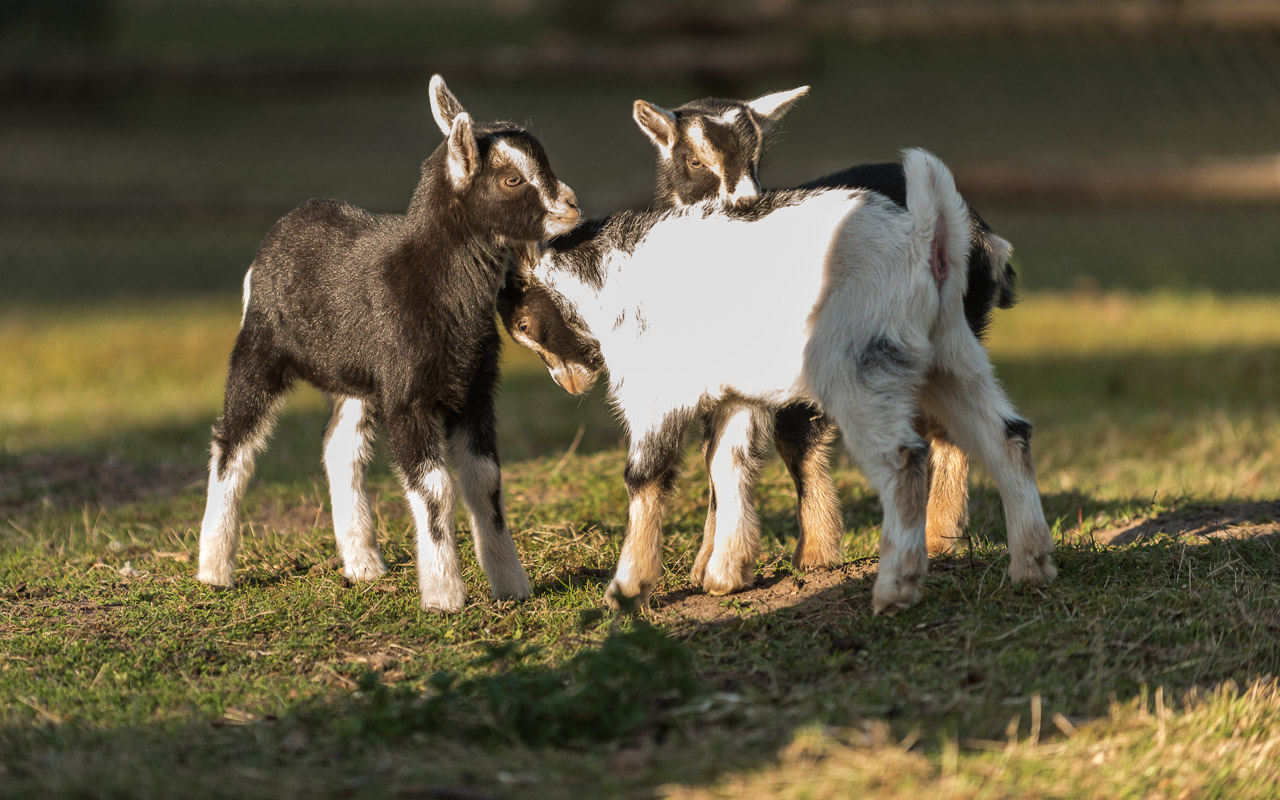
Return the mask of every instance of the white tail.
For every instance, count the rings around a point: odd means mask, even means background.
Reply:
[[[969,219],[967,205],[957,191],[951,171],[934,155],[922,149],[909,149],[902,152],[906,186],[907,205],[913,221],[914,239],[920,252],[927,254],[936,280],[941,285],[953,271],[959,273],[959,284],[964,285],[967,281]]]

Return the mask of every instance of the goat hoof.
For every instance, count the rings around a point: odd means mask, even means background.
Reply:
[[[717,570],[713,568],[709,570],[702,583],[703,588],[711,596],[721,596],[737,592],[747,588],[754,583],[754,570],[749,563],[734,574],[735,570]]]
[[[460,579],[453,581],[449,581],[439,586],[421,587],[421,607],[423,611],[434,613],[455,613],[460,611],[465,607],[466,601],[465,588]]]
[[[891,616],[918,603],[921,596],[922,575],[909,575],[886,580],[878,578],[873,591],[873,614]]]
[[[232,573],[228,570],[210,570],[200,570],[197,575],[198,581],[211,587],[230,590],[235,589],[235,581]]]
[[[644,586],[629,590],[623,587],[616,577],[611,583],[606,592],[605,599],[606,606],[614,611],[623,611],[629,613],[638,613],[648,608],[649,588]]]
[[[494,599],[499,600],[525,600],[532,596],[532,588],[526,573],[522,567],[517,574],[491,579],[491,586]]]
[[[1057,570],[1050,554],[1046,552],[1037,556],[1026,554],[1020,556],[1011,554],[1009,573],[1010,577],[1015,584],[1025,582],[1031,585],[1043,585],[1051,582],[1057,577]]]
[[[832,569],[840,566],[842,562],[840,555],[826,555],[807,550],[802,553],[797,553],[793,560],[793,567],[800,572],[821,569]]]
[[[388,571],[379,554],[375,553],[370,556],[350,559],[343,570],[344,577],[353,582],[370,582],[378,579]]]

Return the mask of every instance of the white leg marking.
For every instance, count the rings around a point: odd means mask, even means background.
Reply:
[[[467,434],[459,430],[449,437],[450,454],[458,474],[464,501],[468,511],[477,557],[482,570],[489,579],[493,596],[497,599],[526,599],[532,594],[530,584],[505,521],[505,501],[502,490],[500,468],[494,460],[477,454],[469,447]]]
[[[719,441],[709,467],[717,497],[714,542],[703,585],[707,592],[713,595],[727,594],[744,588],[752,582],[760,550],[760,527],[754,504],[755,484],[760,464],[761,434],[767,435],[767,416],[750,407],[739,406],[718,417]]]
[[[200,538],[198,580],[209,585],[233,588],[235,584],[234,578],[235,560],[239,542],[240,506],[245,489],[253,473],[254,455],[252,444],[243,446],[229,459],[225,472],[219,477],[218,466],[221,448],[214,443],[210,467],[206,510],[202,521]]]
[[[385,574],[386,568],[378,550],[370,507],[364,484],[365,471],[370,455],[369,441],[370,431],[365,416],[365,402],[354,398],[339,398],[336,402],[324,445],[323,458],[329,485],[336,543],[346,577],[353,581],[371,581]]]
[[[458,612],[465,606],[466,595],[453,532],[453,486],[448,473],[442,467],[427,471],[414,486],[407,477],[405,483],[406,496],[414,518],[417,531],[417,549],[419,582],[421,594],[421,607],[426,611]]]

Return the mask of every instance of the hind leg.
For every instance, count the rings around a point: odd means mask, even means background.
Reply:
[[[951,552],[962,537],[968,521],[968,481],[969,467],[967,454],[953,443],[937,421],[925,417],[921,422],[921,431],[930,441],[930,451],[928,478],[928,502],[926,520],[926,535],[928,551],[930,555]]]
[[[941,423],[958,444],[978,457],[990,472],[1000,491],[1006,518],[1010,559],[1009,573],[1014,582],[1045,583],[1054,580],[1057,571],[1050,554],[1054,543],[1044,516],[1029,447],[1031,426],[1017,414],[997,382],[985,351],[977,341],[966,331],[951,338],[948,358],[937,361],[948,369],[931,372],[921,395],[921,405]]]
[[[353,581],[369,581],[377,578],[387,571],[378,549],[369,502],[365,489],[365,470],[371,454],[370,448],[373,432],[366,402],[356,398],[335,398],[331,417],[324,439],[323,460],[329,484],[336,545],[344,567],[344,576]]]
[[[795,403],[777,411],[774,438],[777,451],[787,468],[796,487],[800,533],[793,563],[800,570],[834,567],[841,563],[841,542],[844,532],[842,511],[838,495],[830,477],[829,450],[836,433],[834,425],[817,409],[807,404]]]
[[[206,584],[230,588],[234,587],[235,560],[239,542],[240,504],[253,471],[257,452],[265,445],[278,404],[289,385],[283,364],[262,339],[242,330],[232,353],[227,379],[223,413],[215,425],[212,439],[207,501],[201,527],[197,580]]]
[[[760,525],[755,509],[755,487],[766,450],[772,417],[762,408],[738,404],[722,404],[712,411],[714,435],[713,446],[708,448],[708,468],[716,498],[714,513],[714,541],[701,584],[710,595],[722,595],[737,591],[752,584],[760,551]]]
[[[879,572],[873,591],[873,612],[893,614],[918,602],[927,565],[925,530],[928,446],[914,429],[915,400],[929,356],[927,345],[911,347],[905,342],[884,335],[832,351],[840,354],[840,362],[832,361],[825,370],[815,370],[813,384],[825,411],[836,422],[851,453],[882,500],[883,512]]]

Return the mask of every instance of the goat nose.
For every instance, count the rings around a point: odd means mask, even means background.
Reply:
[[[562,198],[565,203],[573,210],[579,210],[578,200],[577,200],[576,195],[572,190],[567,187],[565,189]]]

